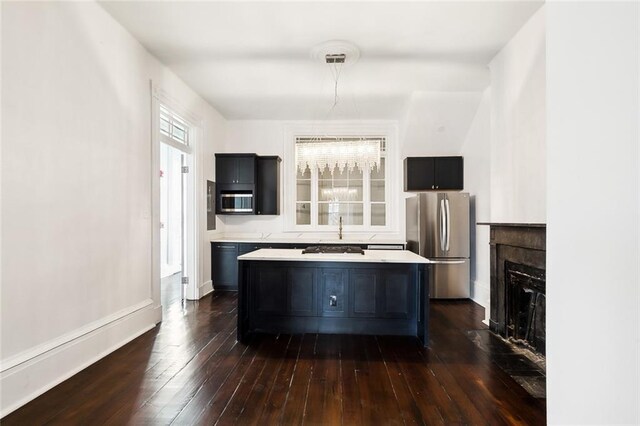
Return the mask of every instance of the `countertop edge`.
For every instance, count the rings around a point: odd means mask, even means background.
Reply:
[[[216,242],[223,243],[250,243],[263,244],[267,243],[290,244],[296,244],[296,243],[313,245],[314,244],[339,244],[343,245],[356,244],[363,244],[374,245],[378,244],[387,245],[401,244],[406,245],[407,241],[397,240],[316,240],[294,239],[251,239],[229,238],[213,238],[208,241],[212,243]]]
[[[391,263],[398,264],[430,264],[434,262],[410,252],[390,250],[388,251],[383,250],[365,251],[365,255],[351,254],[302,254],[302,251],[291,249],[263,249],[241,255],[236,258],[240,261],[271,261],[294,262],[325,262],[348,263],[374,263],[387,264]],[[280,251],[281,250],[289,252],[284,255],[274,255],[270,252]],[[385,256],[385,251],[390,258],[380,256]],[[399,256],[407,256],[406,258],[398,257]],[[259,253],[264,250],[267,253]]]

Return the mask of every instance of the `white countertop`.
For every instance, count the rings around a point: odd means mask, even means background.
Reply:
[[[324,237],[307,237],[303,236],[268,236],[264,237],[258,236],[254,237],[236,236],[220,236],[210,238],[210,242],[248,243],[278,243],[315,245],[320,244],[338,244],[342,245],[357,244],[406,244],[406,241],[401,239],[391,239],[350,236],[343,239]]]
[[[431,261],[412,252],[400,250],[364,250],[365,254],[349,254],[343,253],[331,254],[327,253],[309,254],[302,254],[302,250],[298,249],[261,249],[239,256],[237,260],[278,261],[300,261],[323,262],[352,262],[375,263],[419,263],[423,264],[432,263]]]

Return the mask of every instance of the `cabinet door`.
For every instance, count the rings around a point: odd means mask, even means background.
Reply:
[[[269,157],[267,158],[258,158],[257,163],[257,177],[256,181],[257,199],[256,214],[261,215],[279,215],[279,171],[280,159],[277,157]]]
[[[436,189],[445,190],[463,190],[463,157],[435,157],[435,181]]]
[[[216,157],[216,180],[218,184],[235,183],[236,177],[236,157]]]
[[[236,177],[234,183],[247,184],[253,184],[255,181],[256,163],[256,159],[254,155],[246,156],[240,156],[236,157]]]
[[[377,301],[379,297],[378,290],[379,285],[378,280],[377,273],[373,271],[369,271],[351,270],[349,282],[350,292],[350,301],[351,299],[349,317],[375,317],[377,313]]]
[[[240,243],[238,246],[238,256],[249,253],[262,248],[265,248],[265,244],[257,243]]]
[[[287,315],[287,270],[285,267],[264,265],[254,270],[254,279],[251,281],[254,282],[254,304],[257,313],[261,314],[276,315]]]
[[[435,189],[435,180],[434,157],[408,157],[405,161],[405,183],[404,181],[405,191],[422,191]]]
[[[346,309],[348,305],[346,286],[346,282],[347,270],[343,269],[322,269],[320,273],[320,309],[321,316],[328,317],[344,317],[347,313]]]
[[[212,273],[213,285],[215,289],[237,290],[238,264],[237,259],[238,248],[237,244],[221,243],[213,243],[212,258]]]
[[[316,296],[316,290],[315,269],[304,267],[291,267],[288,272],[288,314],[294,316],[315,316],[317,311]]]
[[[415,303],[415,297],[411,297],[412,280],[409,273],[402,271],[389,271],[384,273],[384,291],[380,301],[381,303],[381,316],[387,318],[400,318],[407,319],[411,317],[412,309],[412,303]]]

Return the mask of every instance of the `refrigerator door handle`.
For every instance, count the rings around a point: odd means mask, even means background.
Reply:
[[[447,197],[445,201],[446,211],[446,251],[450,251],[450,236],[451,232],[450,227],[451,220],[450,215],[450,209],[449,200]]]
[[[429,260],[429,263],[432,264],[463,264],[467,261],[465,260]]]
[[[445,240],[446,238],[445,231],[446,233],[445,212],[445,200],[441,198],[439,208],[439,236],[440,250],[444,252],[446,249],[446,244]]]

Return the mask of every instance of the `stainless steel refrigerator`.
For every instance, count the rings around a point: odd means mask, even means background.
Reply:
[[[411,251],[435,262],[432,266],[430,280],[430,298],[468,298],[470,294],[470,262],[469,193],[436,192],[430,193],[420,193],[406,200],[406,230],[407,248]]]

